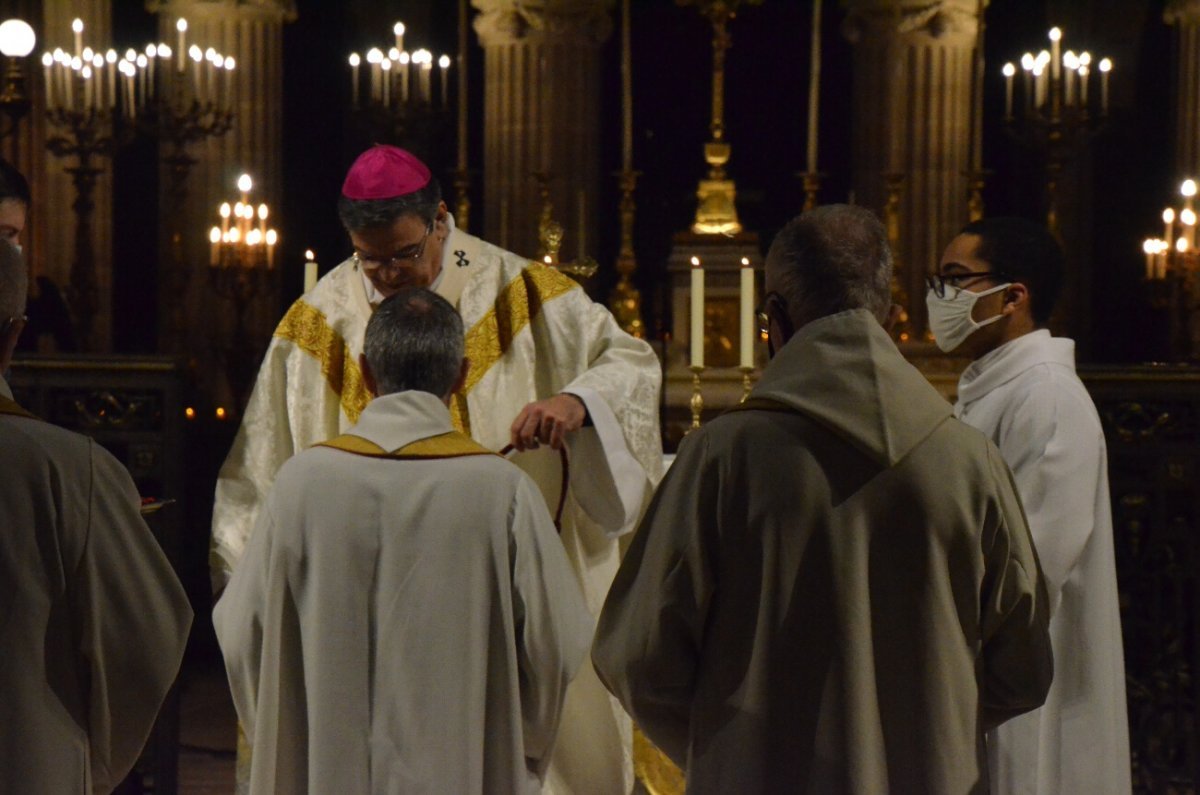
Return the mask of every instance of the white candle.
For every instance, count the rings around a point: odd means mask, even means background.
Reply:
[[[1005,118],[1012,118],[1013,93],[1014,87],[1015,66],[1011,63],[1006,63],[1002,70],[1005,77]]]
[[[78,57],[82,52],[82,33],[84,29],[84,24],[81,18],[75,18],[72,23],[72,29],[74,36],[74,55]]]
[[[381,75],[381,101],[384,107],[389,107],[390,103],[391,85],[392,80],[391,73],[391,62],[388,58],[380,63]]]
[[[578,242],[579,246],[578,255],[579,260],[582,261],[586,254],[586,223],[587,219],[586,208],[586,190],[580,189],[578,193]]]
[[[747,369],[752,369],[754,365],[754,358],[753,341],[755,336],[754,321],[754,271],[748,258],[743,257],[741,261],[740,276],[740,290],[739,294],[740,302],[740,367]]]
[[[188,28],[188,24],[186,18],[181,18],[177,20],[176,27],[178,33],[177,48],[176,52],[177,56],[177,70],[180,74],[184,71],[187,54],[187,49],[185,44],[186,38],[186,32]]]
[[[1146,239],[1143,245],[1143,249],[1145,256],[1145,277],[1148,281],[1153,278],[1155,274],[1155,248],[1153,239]]]
[[[305,255],[306,259],[304,273],[304,292],[308,293],[315,287],[318,277],[318,265],[315,260],[315,256],[313,250],[306,250]]]
[[[1081,106],[1086,112],[1088,101],[1088,79],[1090,71],[1088,65],[1081,65],[1079,69],[1080,87],[1080,100]]]
[[[403,39],[406,29],[404,23],[397,21],[394,26],[393,30],[395,37],[395,45],[397,50],[402,51],[404,50]]]
[[[432,74],[432,58],[431,54],[427,54],[423,60],[421,66],[421,100],[428,103],[432,104],[431,74]]]
[[[1059,80],[1061,72],[1060,45],[1062,36],[1061,28],[1055,27],[1049,31],[1049,36],[1051,43],[1050,63],[1051,69],[1051,75],[1055,82]]]
[[[692,368],[702,368],[704,364],[704,272],[700,259],[694,255],[691,259],[690,322],[690,362]]]
[[[819,92],[821,32],[821,6],[822,0],[814,0],[811,42],[811,50],[808,117],[807,170],[810,174],[817,174],[818,117],[819,103]]]
[[[631,23],[630,0],[622,0],[622,56],[621,67],[622,89],[622,158],[623,170],[627,172],[632,171],[632,89],[631,66]]]
[[[145,51],[149,70],[148,76],[149,92],[147,99],[156,94],[156,77],[155,64],[157,52],[157,47],[153,44],[148,44]]]
[[[352,106],[357,107],[359,103],[359,71],[361,59],[358,53],[352,53],[349,57],[349,61],[352,71]]]
[[[83,109],[86,111],[94,110],[93,90],[91,76],[92,78],[92,71],[90,66],[84,66],[81,71],[81,76],[84,82],[84,90]]]
[[[440,71],[441,97],[442,107],[448,107],[448,70],[450,66],[450,58],[446,55],[441,55],[438,61]]]
[[[411,60],[411,54],[402,51],[399,58],[400,70],[400,98],[401,102],[407,103],[409,96],[409,67]]]
[[[46,108],[53,108],[54,104],[54,97],[52,77],[52,66],[54,62],[50,53],[44,53],[42,57],[42,61],[44,68],[44,81],[46,96]]]
[[[1108,113],[1109,99],[1109,74],[1112,68],[1112,62],[1110,58],[1105,58],[1100,61],[1099,66],[1101,73],[1101,113],[1106,115]]]
[[[115,107],[116,97],[116,71],[117,54],[115,50],[109,49],[105,56],[107,79],[108,105],[110,109]]]

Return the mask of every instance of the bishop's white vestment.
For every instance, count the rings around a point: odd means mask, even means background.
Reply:
[[[465,387],[451,402],[454,425],[491,450],[500,450],[509,440],[511,423],[527,403],[566,391],[583,399],[592,423],[569,436],[571,479],[561,537],[593,616],[598,613],[619,563],[618,536],[634,527],[661,472],[658,400],[662,369],[648,344],[621,331],[607,309],[591,301],[579,285],[562,274],[455,229],[452,224],[435,290],[457,307],[463,318],[470,369]],[[240,429],[217,483],[213,525],[214,578],[218,585],[238,561],[266,493],[283,463],[293,454],[347,430],[369,401],[357,363],[372,308],[363,276],[350,259],[336,267],[287,311],[269,346]],[[632,787],[631,726],[623,710],[605,691],[586,661],[568,694],[556,754],[546,779],[549,792],[626,793]],[[557,453],[544,449],[516,456],[514,461],[531,475],[551,505],[558,503],[561,469]]]
[[[214,612],[214,623],[224,655],[238,713],[253,748],[250,793],[537,793],[553,747],[565,691],[590,647],[593,621],[540,494],[525,473],[453,430],[446,406],[427,392],[404,392],[373,399],[346,437],[358,453],[319,445],[288,460],[277,477],[246,550]]]
[[[993,792],[1047,795],[1085,793],[1120,795],[1132,791],[1124,669],[1105,441],[1095,406],[1075,371],[1074,343],[1041,329],[1011,341],[973,362],[961,376],[956,414],[995,441],[1014,476],[1043,569],[1051,604],[1050,630],[1055,660],[1055,675],[1044,707],[999,726],[987,738]]]

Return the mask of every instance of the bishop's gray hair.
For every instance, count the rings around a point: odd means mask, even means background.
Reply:
[[[392,198],[355,200],[340,195],[338,202],[338,212],[340,220],[347,231],[352,232],[390,226],[403,215],[415,215],[429,225],[434,222],[442,196],[440,186],[436,178],[431,177],[428,184],[415,192]]]
[[[28,283],[26,270],[23,259],[15,246],[4,240],[0,240],[0,328],[10,319],[23,316],[26,308]]]
[[[766,267],[772,272],[775,289],[784,298],[793,321],[797,325],[839,312],[860,308],[867,309],[882,323],[886,321],[891,307],[891,285],[893,262],[884,226],[873,213],[863,207],[835,204],[815,208],[790,221],[776,236],[768,254]]]
[[[380,395],[413,390],[427,392],[443,399],[450,394],[459,375],[464,354],[464,336],[462,320],[455,308],[442,297],[424,287],[402,291],[384,300],[370,318],[365,333],[364,354],[375,378]]]

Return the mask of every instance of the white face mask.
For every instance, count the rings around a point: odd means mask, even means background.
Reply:
[[[927,290],[926,301],[930,327],[938,347],[945,352],[950,352],[956,349],[972,334],[979,329],[998,321],[1003,317],[1003,312],[981,322],[976,322],[972,316],[974,305],[981,298],[1001,291],[1009,287],[1012,283],[1006,283],[980,292],[973,292],[947,285],[946,289],[947,297],[939,297],[933,289]]]

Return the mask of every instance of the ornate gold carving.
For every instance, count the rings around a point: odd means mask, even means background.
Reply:
[[[701,385],[701,380],[700,376],[704,369],[703,367],[691,366],[691,370],[693,374],[692,387],[692,395],[689,402],[692,419],[690,428],[688,432],[695,430],[701,427],[701,417],[704,403]]]

